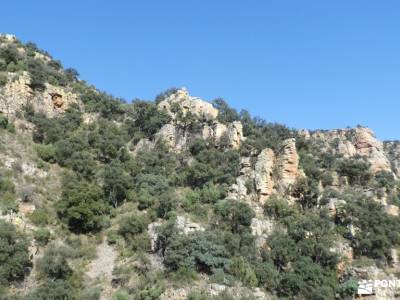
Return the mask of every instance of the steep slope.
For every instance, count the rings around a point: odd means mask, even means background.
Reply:
[[[400,270],[397,255],[400,243],[399,207],[400,203],[400,150],[398,142],[379,142],[371,130],[364,127],[326,131],[296,130],[252,118],[247,112],[238,113],[220,98],[210,102],[189,95],[186,89],[171,89],[160,94],[154,102],[138,100],[128,104],[96,89],[80,79],[76,70],[63,68],[60,63],[31,43],[23,44],[11,35],[0,35],[0,200],[1,220],[0,237],[5,244],[0,244],[0,299],[112,299],[231,299],[342,299],[353,297],[357,291],[357,280],[394,278]],[[394,289],[375,288],[375,299],[394,298]]]

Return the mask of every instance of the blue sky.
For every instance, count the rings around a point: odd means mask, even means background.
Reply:
[[[13,33],[24,41],[33,41],[67,66],[76,68],[83,79],[112,94],[130,100],[134,98],[153,99],[160,92],[170,87],[187,87],[192,94],[208,100],[222,97],[237,109],[244,109],[269,121],[284,123],[291,127],[317,129],[338,128],[360,124],[371,127],[381,139],[400,139],[400,1],[337,0],[333,1],[264,0],[254,1],[224,0],[136,1],[120,0],[108,1],[80,0],[59,1],[41,0],[30,1],[14,0],[1,3],[0,32]]]

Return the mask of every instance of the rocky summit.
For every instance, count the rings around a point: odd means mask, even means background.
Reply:
[[[114,97],[81,80],[76,70],[67,67],[33,43],[22,43],[15,36],[2,34],[0,38],[0,299],[151,299],[175,300],[194,299],[352,299],[363,296],[367,299],[395,299],[399,293],[395,288],[377,284],[369,293],[360,295],[359,283],[363,280],[395,280],[400,272],[398,253],[400,246],[400,141],[379,141],[371,129],[364,127],[329,130],[300,130],[254,118],[246,111],[238,112],[221,98],[209,101],[192,96],[186,88],[172,88],[159,94],[154,101],[140,100],[129,102]]]

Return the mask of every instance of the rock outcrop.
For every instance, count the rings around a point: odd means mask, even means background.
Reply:
[[[223,124],[217,121],[218,111],[211,104],[196,97],[190,97],[186,89],[179,89],[158,104],[159,107],[167,112],[171,115],[172,119],[171,123],[164,125],[156,135],[156,139],[163,139],[169,146],[177,151],[187,150],[191,141],[198,138],[209,139],[213,140],[216,144],[225,145],[238,150],[244,138],[243,133],[243,125],[238,121],[226,124]],[[196,120],[196,126],[185,126],[183,119],[190,113]]]
[[[277,190],[286,189],[292,185],[303,175],[299,167],[299,157],[296,148],[296,143],[294,139],[288,139],[283,142],[281,150],[276,154],[272,149],[267,148],[263,150],[255,157],[246,157],[242,158],[240,175],[236,178],[236,183],[232,185],[228,196],[229,198],[245,200],[249,192],[246,186],[254,187],[259,202],[265,203],[270,196]]]
[[[197,223],[190,221],[187,217],[183,216],[177,216],[175,223],[175,225],[179,232],[186,235],[199,231],[204,231],[205,229],[203,226]],[[157,241],[158,237],[157,228],[163,225],[163,223],[161,222],[153,222],[148,225],[148,234],[150,238],[151,249],[153,252],[157,250]]]
[[[47,117],[53,117],[61,113],[65,112],[66,109],[74,103],[79,105],[78,96],[71,91],[70,89],[62,87],[57,87],[46,83],[45,88],[43,92],[35,92],[31,87],[31,80],[29,75],[26,71],[21,74],[9,73],[8,76],[8,80],[5,86],[0,91],[0,112],[2,112],[8,116],[15,116],[18,112],[22,111],[25,106],[29,104],[32,105],[35,110],[45,114]]]
[[[189,112],[200,119],[205,120],[215,120],[218,115],[218,110],[213,107],[212,104],[202,100],[199,98],[190,96],[185,88],[183,88],[178,90],[159,103],[158,106],[162,108],[168,112],[172,117],[172,118],[176,118],[179,110],[185,117]]]
[[[354,156],[359,155],[367,159],[367,160],[371,165],[371,173],[376,174],[382,171],[387,172],[391,172],[391,166],[387,157],[386,157],[383,143],[376,138],[372,130],[368,128],[359,126],[360,127],[349,129],[342,129],[326,131],[313,131],[315,132],[302,131],[303,136],[307,138],[312,138],[323,142],[323,150],[333,150],[333,152],[346,158],[354,157]]]
[[[391,163],[391,165],[393,172],[397,175],[395,176],[400,177],[400,141],[396,141],[392,142],[386,142],[384,143],[384,147],[385,153]]]
[[[266,201],[264,200],[272,194],[275,183],[274,184],[273,173],[275,162],[275,156],[274,152],[270,149],[266,148],[258,155],[254,170],[254,177],[256,190],[259,195],[261,203]]]
[[[296,146],[296,139],[288,139],[283,143],[282,150],[279,156],[277,161],[279,173],[280,183],[284,188],[286,188],[295,183],[301,174],[299,170],[299,157],[297,153]]]

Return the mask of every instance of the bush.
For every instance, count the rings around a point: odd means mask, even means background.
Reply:
[[[30,243],[26,236],[18,232],[16,228],[11,224],[0,219],[0,285],[7,285],[13,281],[22,280],[29,271],[32,266],[29,256],[28,248]]]
[[[197,232],[187,236],[183,235],[172,235],[169,240],[164,253],[164,263],[168,270],[172,271],[176,271],[180,268],[184,268],[196,270],[200,272],[211,273],[216,269],[227,269],[229,263],[228,254],[224,246],[220,244],[220,242],[215,235],[209,232]]]
[[[252,287],[257,286],[258,282],[257,277],[251,265],[242,257],[234,257],[231,262],[229,266],[229,273],[231,274],[240,280],[244,285]]]
[[[49,215],[48,211],[44,208],[38,207],[40,208],[36,208],[29,216],[29,219],[34,225],[39,226],[44,226],[48,224],[49,222]]]
[[[80,181],[73,177],[69,176],[64,179],[62,195],[61,199],[57,204],[57,212],[61,220],[65,222],[68,225],[69,229],[75,232],[92,232],[99,231],[105,224],[105,220],[104,215],[108,212],[108,208],[104,202],[104,195],[101,189],[97,185],[84,181]]]
[[[138,214],[134,213],[130,215],[123,218],[119,226],[118,233],[120,235],[125,239],[127,243],[134,251],[139,250],[148,250],[150,247],[150,242],[149,238],[147,234],[147,228],[150,221],[146,214]]]
[[[50,231],[46,228],[45,228],[41,227],[43,228],[38,228],[34,233],[34,238],[39,246],[43,246],[47,245],[51,237],[51,235]]]
[[[37,269],[40,275],[43,277],[54,280],[59,279],[64,280],[68,278],[72,275],[72,270],[69,266],[68,262],[68,258],[72,258],[72,251],[64,246],[50,245],[46,250],[43,256],[37,260]]]
[[[71,285],[67,281],[59,280],[46,280],[46,281],[26,296],[26,300],[72,300],[76,299],[73,294]]]
[[[8,123],[9,123],[8,118],[1,113],[0,114],[0,128],[5,129],[7,129]]]
[[[36,144],[35,147],[35,149],[39,157],[43,160],[47,162],[54,163],[56,162],[56,149],[52,144],[46,145],[40,144]]]
[[[0,87],[2,87],[6,85],[7,81],[7,76],[4,74],[0,73]],[[0,70],[1,72],[1,67]]]
[[[229,229],[234,233],[240,233],[246,230],[248,231],[252,220],[255,216],[254,211],[250,208],[248,204],[240,202],[233,200],[222,200],[215,205],[215,211],[216,215],[220,217],[221,221],[227,224]]]
[[[370,173],[370,164],[360,159],[350,158],[352,159],[345,159],[340,162],[337,168],[337,171],[339,175],[347,177],[351,185],[366,185],[372,177]]]

